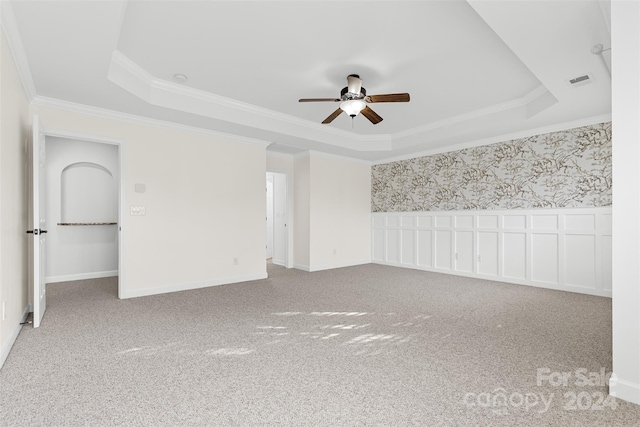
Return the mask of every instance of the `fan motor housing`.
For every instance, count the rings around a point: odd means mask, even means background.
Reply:
[[[341,98],[342,100],[363,99],[366,95],[366,89],[363,87],[361,87],[360,94],[356,95],[349,92],[348,91],[348,87],[344,87],[341,91]]]

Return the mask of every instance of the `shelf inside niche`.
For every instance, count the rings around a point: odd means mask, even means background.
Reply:
[[[112,225],[117,225],[117,222],[61,222],[56,224],[59,226],[93,226]]]
[[[61,195],[59,226],[93,226],[116,225],[117,221],[112,220],[117,216],[117,190],[113,174],[105,167],[96,163],[84,162],[78,162],[67,165],[61,172]]]

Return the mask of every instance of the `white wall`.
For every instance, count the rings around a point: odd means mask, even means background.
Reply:
[[[46,212],[48,232],[46,242],[47,257],[46,274],[46,283],[114,276],[118,275],[118,225],[67,226],[59,224],[73,222],[118,222],[119,183],[118,146],[114,145],[57,137],[46,137]],[[80,177],[82,188],[74,190],[74,194],[63,194],[63,174],[68,175],[75,171],[95,171],[95,174],[86,174]],[[102,166],[106,171],[95,168],[72,168],[81,163],[90,163]],[[96,186],[101,182],[92,182],[103,176],[109,187],[101,191]],[[77,206],[71,206],[74,196],[82,196]],[[75,184],[66,179],[66,186]]]
[[[640,405],[640,205],[640,77],[640,4],[636,1],[623,1],[613,0],[611,4],[612,56],[613,178],[613,373],[610,383],[610,394]]]
[[[350,159],[312,153],[311,158],[311,252],[311,270],[318,270],[367,263],[371,262],[370,251],[370,235],[369,226],[371,215],[371,168],[369,163]]]
[[[611,207],[594,208],[511,210],[379,213],[372,214],[372,260],[377,263],[548,288],[611,297]]]
[[[288,175],[292,175],[294,170],[294,157],[293,155],[276,152],[268,151],[266,153],[267,170],[271,172],[275,172],[284,173]]]
[[[28,103],[12,57],[2,31],[0,31],[0,207],[0,368],[4,362],[14,341],[20,330],[20,323],[26,314],[28,304],[27,281],[27,217],[26,188],[27,184],[26,173],[26,139],[29,134],[29,126]]]
[[[294,172],[295,176],[293,188],[293,201],[294,221],[293,234],[294,246],[293,251],[294,255],[293,264],[295,268],[304,269],[308,269],[310,265],[310,250],[311,246],[310,233],[310,202],[311,198],[310,191],[310,158],[308,154],[301,156],[296,156],[293,161]]]
[[[369,163],[340,157],[311,152],[295,158],[296,188],[294,195],[296,199],[296,222],[300,227],[301,236],[296,239],[296,244],[306,245],[301,248],[296,246],[295,268],[311,271],[361,264],[370,262],[370,243],[371,175]]]
[[[123,298],[257,279],[266,277],[265,250],[265,145],[254,144],[215,134],[192,133],[166,126],[142,123],[134,120],[127,121],[33,105],[32,112],[40,115],[45,128],[123,141],[123,179],[124,205],[122,223],[122,263],[120,271],[121,294]],[[146,208],[146,216],[130,216],[131,206]],[[135,192],[134,184],[145,184],[146,193]]]

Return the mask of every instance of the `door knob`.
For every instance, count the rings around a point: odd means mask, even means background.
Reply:
[[[48,231],[46,230],[39,229],[36,229],[32,230],[27,230],[26,233],[31,234],[37,235],[42,234],[48,233]]]

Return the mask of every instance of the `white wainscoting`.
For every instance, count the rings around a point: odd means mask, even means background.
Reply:
[[[483,211],[372,213],[372,262],[376,263],[459,275],[610,297],[612,284],[611,207],[592,208]]]

